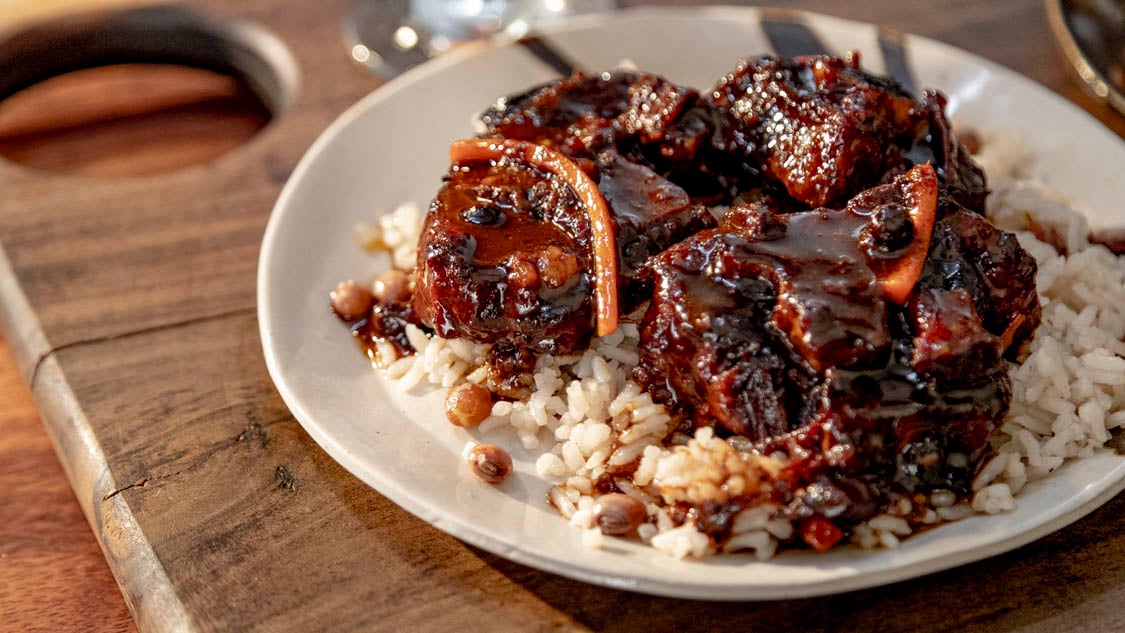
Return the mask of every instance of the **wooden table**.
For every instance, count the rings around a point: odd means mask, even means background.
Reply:
[[[203,306],[172,302],[179,319],[137,304],[131,287],[115,297],[133,312],[116,311],[79,292],[56,303],[46,300],[51,274],[77,274],[85,281],[100,279],[86,270],[64,270],[77,260],[68,254],[40,253],[7,235],[3,245],[22,271],[39,275],[29,291],[53,351],[38,365],[28,360],[27,332],[7,331],[22,364],[0,349],[0,631],[129,631],[135,629],[95,540],[81,516],[97,503],[112,507],[94,515],[115,518],[126,508],[145,521],[166,570],[127,590],[142,630],[466,630],[713,630],[732,625],[759,630],[1005,631],[1040,632],[1125,630],[1125,513],[1122,496],[1062,532],[1003,556],[913,581],[836,597],[765,604],[712,604],[659,599],[600,589],[525,568],[455,541],[413,518],[342,471],[314,446],[276,398],[262,367],[253,312],[252,262],[223,273],[204,262],[200,272],[157,267],[153,273],[173,284],[205,283],[200,274],[227,274],[218,285],[228,293]],[[1067,76],[1050,42],[1039,4],[1028,0],[930,2],[882,0],[849,3],[815,0],[783,4],[878,23],[944,40],[1021,71],[1079,103],[1125,137],[1125,120],[1085,98]],[[202,202],[193,218],[175,221],[172,228],[196,240],[215,240],[234,257],[252,261],[273,194],[318,130],[375,81],[326,62],[337,89],[325,93],[290,129],[295,134],[281,151],[267,133],[245,149],[244,188],[235,177],[198,194],[225,197],[214,205],[233,215],[220,225]],[[77,504],[35,414],[26,380],[54,430],[73,411],[50,389],[62,376],[86,416],[102,423],[108,451],[156,454],[147,468],[115,472],[111,490],[90,498],[98,482],[76,482],[81,498]],[[286,35],[312,29],[327,43],[347,1],[317,2],[282,16],[266,1],[248,2],[240,15],[256,15]],[[109,557],[121,571],[137,563],[131,544],[95,525]],[[138,419],[166,432],[158,446],[131,446]],[[143,593],[170,578],[182,595],[180,606]],[[23,192],[51,196],[37,178],[7,180]],[[201,134],[185,157],[224,142],[221,134]],[[169,179],[206,181],[208,165],[173,173]],[[155,392],[172,374],[189,377],[177,392]],[[93,180],[86,190],[93,203],[111,195]],[[146,205],[159,204],[134,181],[124,181]],[[58,448],[73,471],[75,446],[65,440]],[[114,251],[117,258],[146,254],[141,245]],[[327,61],[339,54],[335,48],[305,53]],[[137,234],[151,240],[161,233],[142,223]],[[52,208],[29,198],[29,206],[44,214]],[[173,254],[183,239],[164,236]],[[146,289],[148,299],[163,297],[158,286]],[[176,621],[178,607],[192,611],[192,617]],[[301,10],[333,19],[301,19]],[[109,260],[106,276],[120,274]],[[112,169],[130,170],[127,159]]]

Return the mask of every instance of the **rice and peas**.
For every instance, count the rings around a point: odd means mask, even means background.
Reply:
[[[914,530],[905,517],[920,517],[923,525],[955,520],[977,513],[996,514],[1016,509],[1016,496],[1028,483],[1047,476],[1069,460],[1090,456],[1108,441],[1112,431],[1125,425],[1125,261],[1101,246],[1089,244],[1086,220],[1056,194],[1027,179],[1021,170],[1033,157],[1007,137],[986,138],[981,152],[975,157],[991,178],[990,217],[997,226],[1016,233],[1021,244],[1038,262],[1037,286],[1044,316],[1023,365],[1011,365],[1012,399],[1009,414],[991,437],[995,455],[975,476],[971,501],[961,503],[954,491],[934,490],[920,509],[904,498],[895,508],[854,528],[851,539],[863,548],[895,547]],[[496,402],[478,429],[481,434],[514,432],[526,450],[537,452],[536,473],[552,482],[548,500],[583,536],[583,543],[596,548],[603,543],[603,532],[595,525],[596,481],[608,472],[640,460],[634,473],[614,478],[617,489],[642,503],[650,519],[635,530],[642,541],[673,557],[700,557],[717,553],[708,536],[689,523],[677,526],[667,506],[682,501],[723,500],[754,484],[755,469],[771,469],[771,459],[763,455],[748,466],[733,440],[718,439],[710,429],[699,429],[692,438],[675,432],[676,421],[629,377],[637,361],[638,325],[625,322],[611,335],[595,339],[581,356],[540,356],[533,375],[534,387],[527,400]],[[386,364],[385,375],[405,391],[421,385],[448,389],[461,384],[486,382],[488,345],[433,336],[409,325],[406,333],[416,353]],[[768,560],[795,529],[791,521],[775,516],[780,507],[767,504],[744,509],[733,518],[731,537],[720,552],[747,551]],[[412,268],[423,216],[416,205],[408,204],[356,231],[362,246],[390,249],[395,268]],[[378,354],[395,359],[395,350],[384,343]]]

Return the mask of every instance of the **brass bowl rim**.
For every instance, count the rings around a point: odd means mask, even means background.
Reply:
[[[1062,0],[1045,0],[1044,3],[1050,29],[1060,50],[1069,63],[1072,70],[1077,76],[1086,92],[1099,101],[1107,103],[1121,114],[1125,114],[1125,96],[1096,68],[1087,60],[1069,28],[1063,14]]]

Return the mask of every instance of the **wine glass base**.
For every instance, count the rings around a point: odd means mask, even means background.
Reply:
[[[457,44],[470,40],[487,38],[518,39],[531,28],[561,18],[579,14],[613,10],[619,5],[615,0],[528,0],[507,2],[508,8],[503,15],[487,14],[446,19],[441,32],[412,13],[409,2],[390,0],[359,0],[344,22],[344,39],[348,54],[353,61],[382,79],[388,80],[447,51]]]

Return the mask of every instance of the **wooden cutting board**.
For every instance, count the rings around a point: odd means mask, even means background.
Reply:
[[[145,14],[144,19],[221,31],[240,45],[222,47],[207,39],[198,64],[241,59],[255,47],[283,66],[288,62],[272,40],[225,20],[233,17],[260,26],[285,44],[299,73],[299,83],[281,73],[257,75],[260,90],[285,104],[275,120],[249,143],[207,164],[145,178],[105,179],[48,174],[0,161],[0,318],[68,477],[142,631],[533,631],[564,630],[659,631],[738,629],[753,630],[1016,631],[1125,630],[1125,565],[1124,496],[1060,532],[1012,553],[914,581],[833,597],[773,603],[721,604],[655,598],[599,588],[526,568],[461,543],[414,518],[342,470],[315,445],[288,413],[266,374],[259,343],[254,301],[257,252],[269,210],[297,160],[327,123],[378,83],[353,67],[342,53],[340,26],[351,1],[203,0],[179,5],[221,25],[180,13]],[[1022,70],[1090,109],[1125,136],[1125,122],[1084,99],[1065,79],[1037,3],[1015,0],[946,2],[871,0],[841,6],[822,0],[786,3],[934,36]],[[49,64],[24,57],[18,67],[0,65],[0,85],[28,69],[45,72]],[[85,18],[72,26],[79,31],[96,25]],[[159,49],[149,48],[143,59],[162,59]]]

